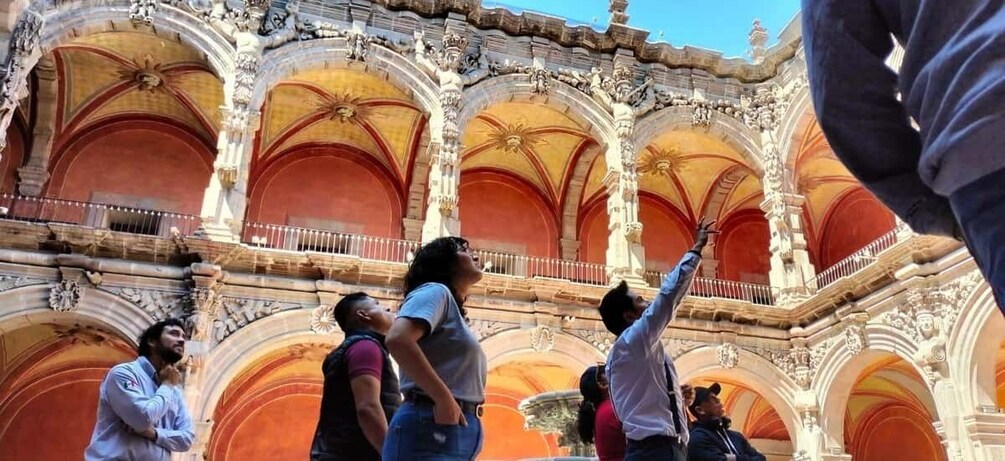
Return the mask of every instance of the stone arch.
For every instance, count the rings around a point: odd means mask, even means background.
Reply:
[[[130,0],[76,0],[71,5],[63,4],[57,9],[49,9],[42,12],[43,24],[40,43],[42,54],[48,53],[58,46],[69,42],[78,37],[102,32],[118,30],[129,30],[135,27],[129,20]],[[213,28],[208,26],[198,17],[166,4],[160,4],[154,17],[153,32],[162,36],[166,33],[174,34],[183,43],[205,53],[208,62],[218,77],[231,75],[235,67],[233,55],[234,48],[228,40]],[[34,67],[37,57],[30,62],[30,67]]]
[[[414,63],[400,54],[376,44],[371,44],[364,64],[347,63],[345,57],[348,52],[348,44],[344,38],[332,38],[289,43],[265,54],[261,64],[249,107],[261,108],[265,102],[268,92],[284,79],[301,71],[314,68],[338,68],[361,69],[385,77],[394,85],[416,100],[427,117],[422,135],[413,147],[415,153],[406,175],[405,196],[405,217],[415,220],[423,220],[425,209],[424,202],[429,173],[430,148],[434,148],[439,141],[434,135],[441,131],[442,117],[437,84]]]
[[[824,432],[826,448],[837,448],[844,449],[845,411],[855,383],[869,367],[884,357],[893,355],[907,362],[918,375],[924,377],[926,373],[913,361],[913,356],[917,349],[917,345],[902,333],[891,327],[883,325],[866,325],[865,330],[869,347],[857,354],[850,351],[843,335],[837,341],[822,357],[812,387],[819,399],[820,426]],[[934,404],[934,399],[928,389],[930,400],[927,405],[933,417],[938,418],[938,410]]]
[[[573,370],[583,370],[598,363],[606,361],[606,355],[585,340],[554,329],[550,329],[554,334],[554,345],[549,352],[550,361]],[[483,340],[481,344],[487,358],[488,369],[507,363],[513,358],[520,355],[539,352],[531,346],[534,328],[521,328],[502,332]]]
[[[799,414],[796,404],[799,387],[773,363],[744,349],[738,349],[739,357],[735,368],[725,369],[720,366],[716,347],[702,347],[686,353],[673,361],[680,372],[680,381],[685,382],[694,379],[703,374],[727,373],[749,384],[751,388],[765,398],[783,421],[791,441],[795,444],[799,435]]]
[[[97,289],[83,288],[80,300],[75,310],[67,313],[56,312],[49,307],[49,296],[53,286],[50,282],[12,289],[0,294],[0,332],[19,328],[24,326],[48,322],[66,322],[67,320],[102,327],[126,340],[132,346],[136,346],[139,337],[146,328],[157,321],[141,308],[113,294]]]
[[[995,369],[999,347],[1005,339],[1005,320],[998,309],[989,285],[982,278],[979,286],[965,302],[957,320],[948,335],[947,352],[951,375],[961,388],[970,390],[961,394],[961,406],[965,409],[973,409],[983,405],[997,406]]]
[[[212,419],[216,407],[224,392],[234,379],[239,374],[249,365],[276,351],[293,345],[305,343],[331,343],[333,347],[344,337],[341,332],[325,336],[314,333],[310,327],[311,309],[300,309],[275,314],[245,326],[227,338],[213,349],[206,358],[205,367],[210,372],[203,383],[201,398],[196,407],[190,409],[195,421],[204,421]]]
[[[295,42],[278,48],[264,55],[248,107],[259,108],[264,104],[268,92],[284,79],[301,71],[316,68],[358,68],[381,75],[414,98],[426,113],[431,115],[431,120],[437,122],[441,119],[438,90],[434,82],[412,62],[403,56],[378,45],[371,45],[366,62],[362,64],[347,63],[345,55],[348,51],[347,41],[342,38],[334,38]]]
[[[716,113],[712,116],[710,125],[703,129],[708,135],[718,138],[734,149],[748,162],[758,178],[763,177],[763,164],[761,160],[761,148],[758,134],[738,120],[721,114]],[[671,107],[659,111],[640,120],[636,125],[634,138],[637,151],[636,154],[649,145],[661,135],[679,129],[693,129],[693,113],[691,109],[686,107]]]
[[[555,82],[547,95],[538,95],[532,92],[530,82],[526,75],[506,75],[488,79],[466,90],[458,116],[457,125],[463,132],[464,127],[482,111],[495,104],[506,102],[523,101],[548,104],[552,106],[561,107],[581,118],[589,124],[591,129],[588,133],[592,135],[604,145],[616,145],[617,141],[612,118],[606,110],[595,101],[583,93],[567,85]]]
[[[583,195],[590,171],[597,158],[603,154],[603,150],[600,146],[594,145],[585,149],[579,156],[572,167],[572,173],[565,188],[561,206],[561,221],[560,238],[564,241],[576,241],[579,237],[581,219]],[[582,256],[577,247],[576,251],[567,251],[566,246],[562,244],[562,258],[571,260],[576,259],[583,260]]]
[[[781,120],[778,131],[779,152],[783,155],[783,162],[789,180],[793,177],[795,163],[799,154],[798,150],[802,141],[801,134],[805,132],[808,125],[812,119],[813,108],[811,96],[808,86],[804,86],[793,95],[792,100]]]

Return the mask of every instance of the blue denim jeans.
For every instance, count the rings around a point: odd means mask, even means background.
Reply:
[[[480,419],[474,414],[465,412],[466,426],[435,424],[432,406],[405,402],[397,411],[390,422],[388,433],[383,446],[382,461],[474,461],[482,447],[483,435]]]
[[[639,441],[629,439],[626,448],[624,461],[687,461],[686,447],[676,441],[678,439],[665,436],[653,436]]]
[[[996,301],[1001,312],[1005,315],[1005,170],[1000,170],[984,177],[954,192],[949,199],[951,206],[963,232],[967,246],[992,289]]]

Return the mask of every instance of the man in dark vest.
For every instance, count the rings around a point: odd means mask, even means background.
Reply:
[[[319,420],[311,449],[311,461],[379,461],[383,443],[388,431],[388,423],[401,403],[398,379],[384,345],[384,338],[394,319],[393,314],[368,295],[361,292],[347,295],[334,307],[334,318],[345,334],[345,340],[327,356],[323,363],[324,385]]]
[[[721,391],[721,385],[714,382],[710,387],[694,387],[694,399],[689,406],[690,411],[697,419],[690,433],[690,440],[688,446],[688,461],[765,461],[766,457],[753,448],[741,432],[730,430],[730,419],[725,416],[724,408],[718,396]]]

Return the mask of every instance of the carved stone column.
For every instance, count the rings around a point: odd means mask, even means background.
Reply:
[[[260,112],[247,109],[242,105],[234,108],[222,108],[223,122],[218,141],[218,153],[213,173],[205,193],[202,209],[203,224],[199,234],[214,240],[227,241],[238,241],[242,230],[244,215],[247,203],[249,173],[255,135],[260,125]]]
[[[195,262],[191,267],[193,285],[186,308],[186,325],[190,338],[186,345],[187,360],[185,368],[184,395],[191,415],[203,414],[204,385],[207,374],[213,372],[206,367],[207,356],[215,344],[212,334],[213,322],[219,317],[221,308],[220,292],[223,287],[223,272],[219,266]],[[200,453],[208,439],[212,422],[196,422],[197,434],[197,442],[190,453]],[[195,447],[201,439],[202,447]],[[198,458],[185,458],[202,460],[201,454]]]
[[[644,287],[645,255],[641,239],[643,228],[642,223],[638,221],[638,186],[633,162],[622,166],[621,170],[609,169],[604,181],[608,193],[607,208],[609,220],[609,237],[606,255],[606,263],[610,272],[611,283],[615,284],[623,280],[633,287]]]
[[[794,193],[794,187],[788,179],[776,139],[777,119],[780,108],[776,93],[762,87],[747,107],[744,117],[747,125],[760,131],[764,174],[763,180],[764,200],[761,205],[769,224],[770,233],[771,269],[769,276],[772,285],[780,290],[777,303],[782,306],[795,304],[809,297],[815,287],[808,286],[815,276],[815,269],[810,262],[801,216],[804,198]]]
[[[55,113],[57,102],[57,80],[55,64],[51,58],[44,58],[39,60],[34,70],[37,77],[36,104],[35,120],[32,149],[25,165],[18,169],[18,191],[21,195],[30,196],[40,196],[49,176],[49,163],[52,153],[53,138],[55,133]]]
[[[10,36],[6,59],[0,65],[0,153],[6,148],[6,133],[12,121],[19,101],[28,95],[28,80],[30,72],[41,55],[40,44],[40,34],[43,23],[41,15],[30,8],[22,12]]]
[[[478,68],[462,69],[462,60],[468,43],[467,39],[454,30],[448,30],[443,36],[440,50],[434,50],[424,42],[422,32],[416,35],[416,62],[429,76],[438,82],[439,89],[440,117],[431,121],[430,126],[431,133],[427,207],[422,232],[422,241],[427,242],[439,237],[460,235],[460,226],[458,205],[459,195],[461,141],[461,127],[457,126],[463,88],[486,77],[488,70]],[[455,23],[453,29],[458,29]]]
[[[559,434],[559,446],[570,449],[570,456],[595,456],[594,447],[580,440],[576,424],[579,404],[582,398],[578,390],[563,391],[543,393],[526,399],[519,404],[519,411],[525,416],[525,428],[535,430],[547,434]]]

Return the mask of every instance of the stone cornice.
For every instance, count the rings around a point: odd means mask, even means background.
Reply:
[[[376,0],[371,3],[396,11],[410,11],[425,17],[445,17],[451,14],[463,15],[471,26],[485,30],[495,29],[512,36],[530,36],[548,39],[564,47],[584,49],[600,53],[613,53],[619,50],[631,51],[637,60],[643,63],[660,63],[671,69],[682,68],[699,69],[719,78],[733,78],[744,83],[760,83],[777,76],[781,65],[794,57],[801,43],[801,37],[788,37],[788,41],[781,43],[770,49],[760,64],[752,64],[741,58],[724,58],[720,52],[687,46],[678,48],[666,43],[647,42],[650,32],[619,24],[613,24],[605,31],[599,31],[587,25],[569,25],[564,18],[531,12],[515,13],[505,8],[484,8],[479,0]]]

